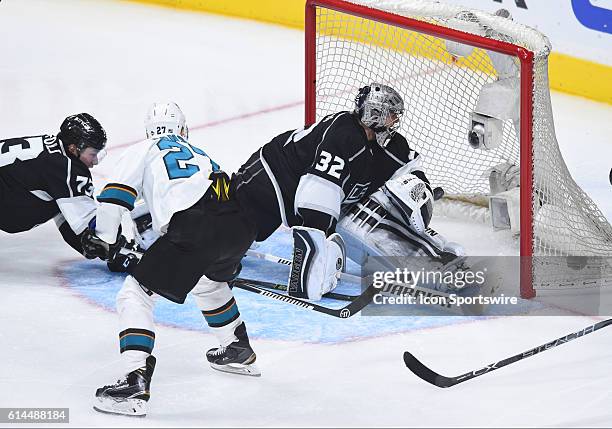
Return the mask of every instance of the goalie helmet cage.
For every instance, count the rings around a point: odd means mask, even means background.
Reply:
[[[374,82],[389,84],[403,94],[406,107],[400,131],[416,149],[424,155],[424,167],[433,184],[455,195],[486,196],[490,190],[486,171],[503,162],[520,165],[520,291],[523,298],[534,298],[536,289],[582,287],[591,283],[569,272],[567,260],[574,256],[612,257],[612,228],[599,209],[571,178],[556,141],[548,81],[548,57],[551,47],[547,38],[536,30],[507,19],[477,10],[422,0],[307,0],[305,18],[306,124],[311,124],[328,114],[353,108],[353,97],[360,86]],[[467,140],[469,116],[475,107],[481,88],[499,79],[486,51],[512,56],[517,67],[520,85],[520,113],[518,124],[504,120],[502,144],[498,147],[487,151],[472,149]],[[472,46],[463,58],[451,55],[446,48],[445,40]]]

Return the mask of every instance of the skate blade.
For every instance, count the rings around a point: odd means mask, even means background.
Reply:
[[[101,413],[119,415],[123,415],[133,417],[145,417],[147,412],[147,401],[140,399],[129,399],[118,401],[111,398],[101,398],[97,397],[95,405],[93,405],[93,409]]]
[[[262,375],[260,371],[255,365],[231,364],[221,365],[210,363],[211,367],[216,370],[227,373],[249,376],[258,377]]]

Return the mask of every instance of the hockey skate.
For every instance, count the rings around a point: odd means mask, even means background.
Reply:
[[[234,334],[238,339],[227,346],[209,349],[205,354],[212,368],[222,372],[252,376],[261,376],[259,369],[253,364],[256,359],[256,355],[250,345],[245,325],[246,324],[242,323],[235,328]]]
[[[112,385],[108,385],[97,389],[95,404],[93,407],[98,412],[131,416],[144,417],[147,412],[147,402],[150,397],[150,385],[155,366],[156,360],[154,356],[149,356],[146,361],[146,366],[133,371]]]

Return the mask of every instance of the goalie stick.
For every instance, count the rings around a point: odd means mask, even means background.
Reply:
[[[370,300],[377,293],[400,296],[415,296],[422,295],[428,297],[435,297],[442,298],[441,303],[435,307],[446,309],[451,309],[450,304],[443,304],[449,300],[450,294],[413,285],[405,285],[398,283],[386,283],[382,288],[371,293]],[[249,250],[246,255],[286,265],[290,265],[292,261],[276,256]],[[239,279],[235,279],[234,281],[257,283],[255,286],[270,289],[285,291],[287,290],[287,285],[257,280]],[[330,292],[323,295],[324,297],[343,301],[350,301],[359,300],[365,293],[367,289],[360,295],[352,295]],[[143,253],[133,249],[122,247],[116,254],[128,255],[132,255],[140,260],[143,255]],[[341,280],[347,276],[349,281],[361,283],[365,278],[345,273],[341,273]],[[351,310],[357,313],[369,303],[369,301],[357,310]],[[469,312],[463,312],[472,316],[475,313]],[[286,297],[286,295],[276,294],[281,297]],[[297,298],[290,297],[292,300]],[[241,285],[233,284],[239,287]]]
[[[284,265],[291,266],[292,262],[290,259],[283,258],[275,255],[269,254],[264,253],[249,249],[247,252],[247,256],[250,256],[258,259],[262,259],[268,261]],[[362,277],[342,272],[339,278],[341,280],[360,283],[362,281]]]
[[[330,292],[323,295],[324,297],[344,301],[352,301],[360,297],[362,295],[350,295]],[[143,257],[143,253],[126,247],[120,247],[116,254],[128,255],[132,255],[139,260]],[[257,281],[260,286],[270,289],[285,291],[288,289],[286,285],[262,281]],[[260,255],[267,257],[255,256],[261,259],[271,260],[276,263],[276,259],[283,259],[274,256],[256,252]],[[247,279],[237,279],[233,282],[245,280]]]
[[[324,293],[323,297],[333,299],[344,301],[352,301],[360,296],[358,295],[350,295],[332,292],[329,292],[325,294]],[[270,282],[257,280],[258,285],[264,288],[282,291],[287,291],[287,285],[283,284]],[[235,280],[242,281],[246,279],[237,279]],[[247,281],[253,281],[252,279]]]
[[[356,296],[348,305],[342,308],[336,309],[331,308],[300,299],[270,291],[260,287],[263,283],[257,280],[252,280],[239,278],[229,282],[230,286],[238,288],[274,299],[304,308],[339,318],[348,318],[360,311],[372,301],[373,296],[377,293],[378,289],[372,284],[360,295]]]
[[[427,297],[431,297],[440,298],[440,304],[433,306],[446,310],[456,310],[449,303],[451,294],[449,293],[415,285],[409,285],[397,283],[385,283],[384,287],[380,289],[380,293],[389,295],[404,296],[406,295],[416,297],[420,295]],[[291,260],[274,255],[264,253],[249,249],[247,252],[247,256],[289,266],[292,264]],[[339,279],[345,281],[362,284],[360,283],[367,278],[342,272]],[[340,294],[331,292],[323,296],[340,300],[351,300],[357,297],[355,296]],[[467,308],[465,310],[458,308],[457,310],[460,314],[473,315],[480,315],[480,311],[474,310]],[[286,285],[270,283],[264,287],[271,289],[286,291]]]
[[[468,380],[484,375],[493,371],[544,351],[546,351],[575,339],[596,331],[612,324],[612,319],[607,319],[582,329],[582,330],[572,333],[513,356],[491,364],[483,368],[454,377],[447,377],[439,374],[431,370],[418,360],[415,356],[408,352],[404,353],[403,357],[405,365],[416,375],[425,381],[438,387],[445,388],[450,387]]]

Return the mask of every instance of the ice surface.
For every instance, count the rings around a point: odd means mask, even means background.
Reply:
[[[123,277],[108,273],[101,263],[83,260],[63,243],[52,222],[20,235],[0,234],[0,407],[70,407],[71,426],[139,427],[250,426],[608,426],[612,423],[609,333],[603,331],[455,388],[441,391],[418,380],[402,365],[402,351],[410,350],[440,373],[455,375],[521,351],[593,323],[595,319],[582,316],[489,318],[431,317],[358,317],[341,321],[237,290],[238,304],[249,327],[263,377],[254,379],[218,373],[208,367],[203,352],[215,343],[191,301],[182,307],[161,301],[156,310],[158,368],[153,382],[149,416],[144,420],[101,415],[90,409],[95,388],[114,381],[120,374],[114,295]],[[162,98],[177,101],[187,115],[192,138],[204,143],[209,154],[229,171],[235,170],[255,149],[279,133],[303,122],[303,32],[247,21],[112,1],[11,0],[0,2],[0,135],[7,137],[56,132],[64,116],[85,110],[98,117],[109,133],[109,156],[95,171],[96,186],[103,184],[122,148],[144,136],[143,115],[149,103]],[[558,138],[572,174],[611,220],[612,202],[608,180],[612,149],[609,135],[612,107],[560,94],[552,94]],[[466,225],[452,219],[436,218],[433,226],[474,253],[492,249],[490,230],[482,225]],[[288,267],[246,259],[245,274],[283,281]],[[282,229],[259,250],[289,256],[289,234]],[[503,233],[496,238],[497,254],[516,255],[516,240]]]

